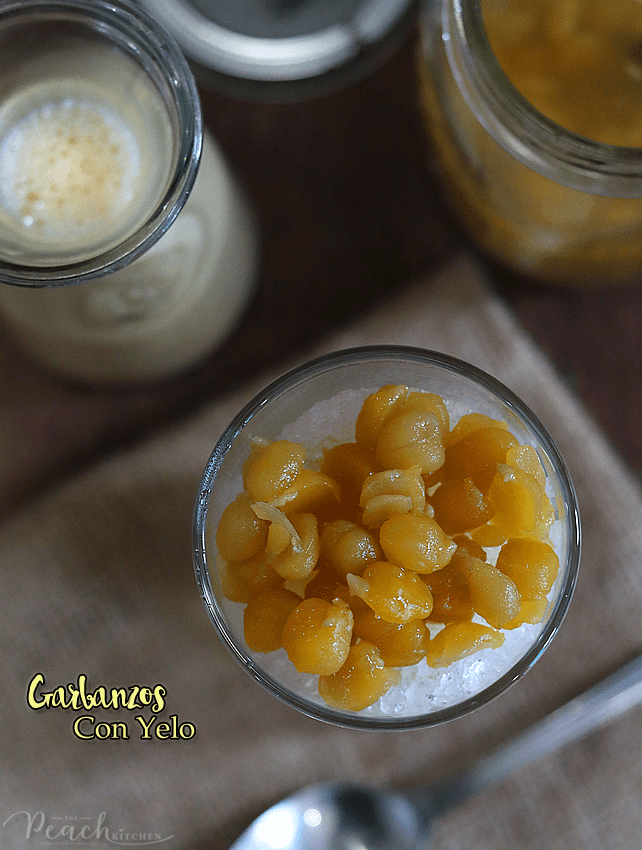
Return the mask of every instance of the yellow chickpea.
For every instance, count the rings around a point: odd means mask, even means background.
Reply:
[[[251,558],[260,552],[266,545],[268,530],[268,523],[258,518],[252,509],[249,494],[242,493],[225,508],[220,519],[216,534],[216,545],[221,556],[228,561],[242,561]]]
[[[543,495],[540,486],[534,477],[520,469],[500,463],[489,490],[488,500],[494,512],[493,523],[504,531],[510,536],[533,533],[541,526],[543,514]]]
[[[229,599],[235,602],[246,603],[263,591],[282,582],[280,577],[267,562],[264,554],[259,554],[253,558],[240,562],[219,562],[218,567],[218,572],[224,594]]]
[[[437,418],[442,435],[449,434],[449,416],[447,408],[442,397],[436,394],[428,392],[419,392],[415,391],[409,393],[400,408],[400,412],[428,412],[434,414]]]
[[[243,480],[252,502],[268,502],[290,486],[295,480],[303,467],[306,455],[304,447],[298,444],[285,440],[280,440],[268,444],[254,447],[250,456],[243,469]]]
[[[501,420],[495,420],[483,414],[475,413],[471,413],[461,417],[450,433],[444,439],[444,443],[448,447],[456,443],[473,432],[488,428],[508,430],[507,424]]]
[[[487,557],[486,553],[482,545],[471,536],[464,534],[453,534],[453,541],[457,544],[457,549],[454,557],[458,557],[460,555],[471,555],[485,561]]]
[[[355,433],[357,443],[369,449],[374,450],[380,430],[384,424],[402,405],[408,395],[408,387],[401,385],[386,385],[376,392],[368,396],[364,402],[356,420]]]
[[[330,449],[324,450],[321,471],[336,481],[341,488],[342,498],[357,501],[365,479],[371,474],[379,470],[373,451],[356,442],[339,444]]]
[[[275,497],[270,500],[270,504],[281,509],[287,514],[309,512],[319,512],[329,504],[338,504],[341,499],[341,492],[338,483],[328,476],[315,470],[307,469],[301,469],[293,483],[278,493]]]
[[[507,537],[506,532],[497,526],[493,525],[492,520],[489,523],[478,527],[470,532],[472,539],[481,546],[491,548],[499,547],[506,541]]]
[[[532,446],[524,445],[509,449],[506,455],[506,464],[532,476],[537,482],[540,488],[542,500],[542,513],[540,522],[536,529],[537,536],[545,538],[553,520],[555,512],[552,504],[545,491],[546,485],[546,474],[536,450]]]
[[[506,464],[531,475],[538,483],[542,491],[546,488],[546,477],[544,469],[535,449],[529,445],[520,445],[509,449],[506,454]]]
[[[351,643],[353,620],[352,611],[344,601],[338,598],[331,602],[314,598],[309,598],[300,602],[290,613],[283,627],[281,640],[290,660],[299,672],[318,674],[326,676],[337,672],[343,665],[347,659]]]
[[[362,516],[362,523],[371,528],[379,528],[386,519],[396,514],[412,510],[423,511],[426,505],[425,488],[420,466],[415,466],[408,469],[391,469],[371,474],[364,482],[360,495],[359,504],[363,511]]]
[[[326,523],[322,530],[321,537],[321,552],[324,558],[329,561],[333,548],[344,535],[359,527],[356,523],[351,520],[345,519],[340,519]]]
[[[457,552],[450,563],[445,567],[427,575],[421,576],[423,580],[431,590],[433,597],[433,608],[430,615],[430,621],[437,623],[447,623],[471,620],[474,614],[474,610],[471,601],[467,578],[458,566],[460,548]]]
[[[398,625],[383,619],[376,614],[370,606],[359,597],[348,594],[348,602],[353,612],[354,619],[353,632],[353,636],[375,643],[386,634],[398,628]]]
[[[429,618],[431,622],[444,624],[464,622],[472,620],[474,613],[466,580],[461,579],[452,584],[447,591],[433,594],[433,609]]]
[[[385,555],[389,561],[405,569],[424,574],[432,572],[445,566],[451,559],[457,547],[453,540],[445,534],[436,521],[424,514],[412,513],[394,516],[383,523],[380,530],[379,541]]]
[[[486,648],[498,648],[504,641],[504,634],[488,626],[472,622],[462,622],[447,625],[430,640],[426,655],[426,663],[433,668],[446,667],[462,658]]]
[[[549,543],[538,540],[527,538],[510,538],[502,547],[498,555],[496,563],[497,568],[512,579],[521,595],[526,600],[546,596],[550,590],[557,576],[559,569],[559,558]]]
[[[360,640],[351,647],[346,662],[338,672],[332,675],[320,677],[318,686],[321,697],[331,706],[352,711],[359,711],[373,704],[391,688],[399,683],[400,675],[398,671],[386,667],[376,647],[370,642]]]
[[[519,444],[516,438],[505,428],[490,427],[472,431],[448,447],[445,452],[445,460],[441,473],[442,480],[469,478],[482,493],[487,493],[496,472],[498,463],[505,463],[507,450]]]
[[[429,501],[434,509],[434,517],[446,534],[451,535],[471,530],[486,523],[491,519],[495,512],[484,495],[469,478],[446,481],[439,486]]]
[[[367,531],[354,523],[342,520],[338,520],[325,526],[322,533],[321,541],[324,554],[341,579],[345,580],[345,576],[349,573],[360,575],[369,564],[382,558],[382,551],[375,537]]]
[[[521,608],[522,600],[515,584],[508,576],[491,564],[469,555],[464,555],[457,558],[457,567],[467,575],[471,603],[475,611],[490,625],[496,628],[501,628],[517,616]]]
[[[548,600],[546,596],[534,596],[529,599],[523,600],[520,610],[517,616],[502,626],[506,630],[512,630],[519,627],[525,623],[535,624],[541,622],[546,612],[548,605]]]
[[[423,474],[430,474],[442,466],[445,458],[442,433],[439,420],[434,413],[411,410],[394,415],[388,418],[379,431],[375,447],[375,456],[378,463],[386,469],[405,468],[419,466]]]
[[[432,594],[427,586],[414,571],[404,569],[384,561],[379,561],[368,566],[361,576],[348,575],[347,579],[350,592],[364,600],[381,619],[394,623],[401,624],[417,618],[425,618],[430,614],[433,605]]]
[[[423,620],[413,620],[405,624],[394,627],[381,636],[374,642],[386,666],[393,667],[412,666],[425,657],[430,639],[430,633]]]
[[[293,514],[289,519],[297,534],[296,542],[291,536],[287,546],[280,552],[269,559],[269,563],[275,572],[283,578],[297,580],[309,578],[318,560],[320,551],[320,543],[316,517],[311,513]]]
[[[282,647],[282,632],[286,621],[291,612],[302,601],[298,595],[281,587],[274,587],[266,590],[249,601],[244,610],[244,634],[246,643],[251,650],[263,653],[272,652]]]

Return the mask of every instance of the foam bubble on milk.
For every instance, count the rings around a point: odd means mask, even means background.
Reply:
[[[117,115],[102,106],[67,97],[46,103],[30,111],[9,129],[0,143],[0,201],[7,212],[26,228],[37,233],[42,238],[62,239],[71,243],[86,238],[86,233],[100,227],[120,227],[122,215],[127,216],[127,208],[133,198],[140,169],[140,152],[133,133]]]
[[[424,658],[417,664],[399,669],[402,680],[375,703],[359,712],[361,717],[411,717],[446,709],[480,693],[509,671],[531,649],[542,630],[542,623],[523,625],[513,630],[501,630],[506,638],[500,647],[483,649],[444,668],[430,668]],[[304,444],[308,452],[307,460],[313,465],[322,455],[323,448],[354,440],[354,423],[365,398],[379,387],[360,391],[344,390],[331,399],[318,402],[294,421],[286,425],[275,439],[286,439]],[[318,676],[298,673],[283,649],[264,654],[248,652],[258,666],[284,688],[320,706],[328,708],[318,693]],[[223,600],[223,606],[233,634],[243,635],[243,605]],[[443,397],[453,424],[463,415],[473,412],[465,400],[453,400]],[[550,530],[551,545],[559,555],[562,544],[562,528],[560,520],[554,520]],[[498,419],[497,408],[484,410],[476,403],[474,412],[481,412]],[[494,565],[500,548],[487,549],[487,560]],[[559,576],[548,598],[554,599],[562,576]],[[242,483],[236,481],[236,494],[242,489]],[[435,634],[442,626],[429,626]],[[475,614],[474,621],[484,623],[482,619]],[[519,434],[520,442],[524,442],[524,434]],[[555,505],[553,494],[549,492],[549,496]]]

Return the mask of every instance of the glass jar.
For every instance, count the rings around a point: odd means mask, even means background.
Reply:
[[[0,5],[0,276],[0,315],[12,334],[33,358],[70,379],[112,383],[166,378],[195,364],[228,334],[248,300],[254,280],[257,252],[256,231],[245,199],[214,141],[203,130],[198,94],[189,67],[172,38],[143,11],[125,0],[54,0],[3,0]]]
[[[439,353],[411,347],[373,346],[335,352],[294,369],[265,388],[235,417],[218,441],[206,467],[196,500],[193,536],[194,565],[199,588],[216,632],[241,666],[257,682],[286,703],[313,718],[348,727],[366,729],[407,729],[434,725],[458,718],[493,699],[528,671],[553,639],[566,613],[576,583],[580,554],[580,517],[575,492],[564,461],[540,421],[508,388],[474,366]],[[224,511],[244,489],[244,469],[254,446],[287,439],[307,449],[306,468],[316,469],[324,449],[355,439],[355,419],[366,397],[386,385],[402,385],[442,396],[453,426],[471,411],[504,422],[517,441],[534,449],[542,466],[542,480],[553,510],[550,538],[559,560],[559,572],[537,621],[507,631],[504,643],[497,649],[483,649],[444,667],[429,668],[422,659],[417,665],[402,668],[401,680],[372,705],[359,710],[333,707],[320,697],[317,675],[298,673],[283,647],[262,653],[249,647],[245,636],[243,591],[236,587],[221,556],[217,532]],[[248,559],[237,564],[231,574],[252,577],[250,600],[266,588],[269,595],[278,576],[268,566],[265,573],[256,570],[262,555],[246,552]],[[300,581],[284,586],[304,596],[317,595]],[[284,496],[283,510],[292,517],[295,503]],[[323,521],[320,512],[318,529],[323,541]],[[343,591],[335,588],[327,598]]]
[[[642,125],[638,119],[642,99],[642,70],[640,47],[642,39],[642,7],[634,0],[606,4],[598,0],[554,4],[548,0],[430,0],[424,5],[419,66],[421,102],[448,200],[460,221],[483,250],[510,268],[538,280],[574,285],[625,283],[642,276]]]
[[[306,2],[267,2],[263,0],[140,0],[147,10],[173,34],[202,84],[232,97],[270,102],[294,102],[324,95],[363,79],[391,56],[415,25],[419,0],[314,0]]]

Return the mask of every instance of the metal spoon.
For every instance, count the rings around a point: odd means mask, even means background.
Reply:
[[[280,802],[258,817],[229,850],[422,850],[429,846],[431,825],[441,815],[474,794],[499,783],[516,770],[543,757],[609,723],[628,710],[642,703],[642,654],[465,770],[430,786],[398,791],[343,784],[326,784],[310,786]]]

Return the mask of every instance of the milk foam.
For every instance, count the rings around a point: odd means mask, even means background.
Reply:
[[[128,126],[115,114],[100,106],[70,98],[50,102],[31,111],[9,130],[0,143],[0,201],[7,212],[27,229],[43,238],[51,238],[69,243],[83,242],[98,228],[119,228],[135,193],[141,158],[136,140]]]

